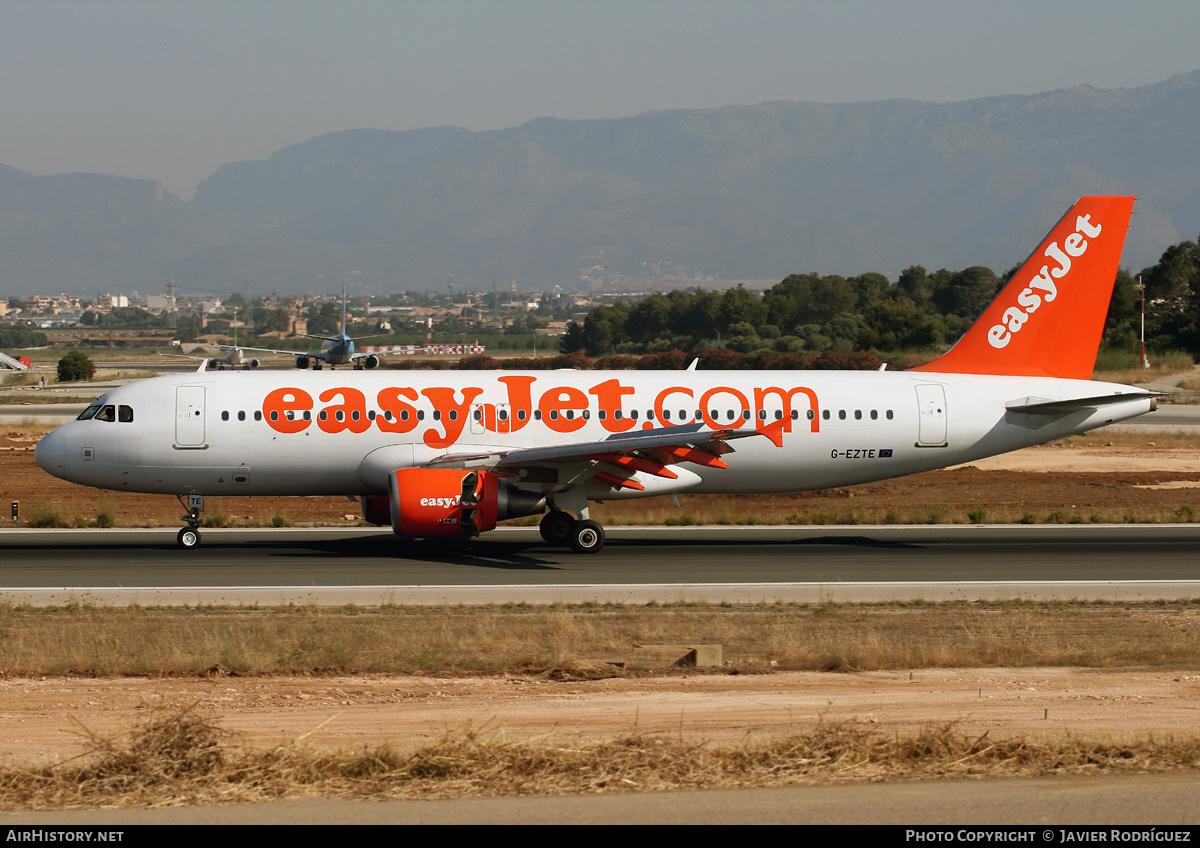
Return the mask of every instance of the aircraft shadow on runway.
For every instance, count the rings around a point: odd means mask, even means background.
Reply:
[[[276,548],[278,555],[302,559],[345,560],[384,559],[458,565],[507,570],[561,570],[559,565],[549,560],[537,557],[537,544],[473,540],[462,542],[448,542],[444,540],[401,541],[389,536],[374,536],[327,540],[314,543],[254,544],[257,549]]]
[[[532,569],[561,570],[564,564],[560,559],[578,556],[560,547],[544,547],[538,542],[523,543],[484,538],[461,542],[438,540],[399,541],[387,535],[330,540],[300,545],[294,543],[275,545],[290,556],[359,559],[384,558],[506,569]],[[791,546],[833,545],[851,547],[918,550],[926,547],[919,543],[873,539],[864,535],[844,536],[783,540],[722,540],[718,543],[664,539],[643,539],[633,540],[609,539],[606,549],[663,548],[681,549],[695,547],[761,548]]]

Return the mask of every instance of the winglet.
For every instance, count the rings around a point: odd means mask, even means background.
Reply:
[[[1082,379],[1091,378],[1135,198],[1128,196],[1089,196],[1081,198],[1048,234],[974,325],[946,354],[926,364],[908,370],[924,372],[1058,377]]]

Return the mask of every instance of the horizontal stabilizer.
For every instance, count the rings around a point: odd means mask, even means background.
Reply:
[[[1133,392],[1062,400],[1049,400],[1044,398],[1028,397],[1006,402],[1005,407],[1007,411],[1031,414],[1056,416],[1136,400],[1159,397],[1163,393],[1145,392]]]

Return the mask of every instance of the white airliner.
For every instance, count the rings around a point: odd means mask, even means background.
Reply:
[[[850,485],[940,468],[1062,438],[1153,411],[1156,395],[1141,389],[1089,381],[1133,204],[1133,197],[1083,197],[1061,220],[957,345],[932,363],[903,372],[764,371],[338,372],[202,372],[149,379],[115,388],[38,443],[36,461],[52,475],[98,488],[174,495],[189,502],[178,542],[187,549],[198,545],[204,495],[347,495],[358,497],[366,520],[391,527],[402,537],[471,537],[507,518],[543,513],[542,537],[586,553],[602,549],[605,531],[589,517],[589,501],[671,494],[789,492]]]
[[[164,356],[187,359],[202,362],[199,370],[203,371],[208,369],[223,370],[227,368],[243,368],[256,369],[262,364],[259,358],[246,357],[245,353],[247,349],[240,347],[237,342],[236,310],[234,316],[235,322],[233,327],[234,335],[234,345],[218,345],[219,349],[226,352],[226,356],[213,358],[179,353],[163,353],[158,350],[159,356]],[[171,342],[173,347],[181,348],[181,343],[178,339]]]
[[[220,346],[220,349],[227,352],[225,356],[212,358],[183,354],[173,354],[157,352],[161,356],[187,359],[202,362],[200,370],[205,370],[209,369],[222,370],[226,368],[244,368],[255,369],[261,366],[261,359],[244,356],[247,349],[236,346]],[[179,346],[177,341],[172,345]]]

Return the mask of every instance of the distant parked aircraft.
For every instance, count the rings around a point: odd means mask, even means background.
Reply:
[[[332,367],[351,363],[356,370],[373,369],[381,365],[381,359],[376,353],[356,352],[355,342],[376,336],[352,338],[346,334],[346,292],[343,286],[342,310],[340,332],[336,335],[328,337],[305,334],[300,334],[310,338],[323,339],[320,352],[308,352],[255,348],[244,348],[248,350],[295,357],[296,368],[319,370],[326,364]]]

